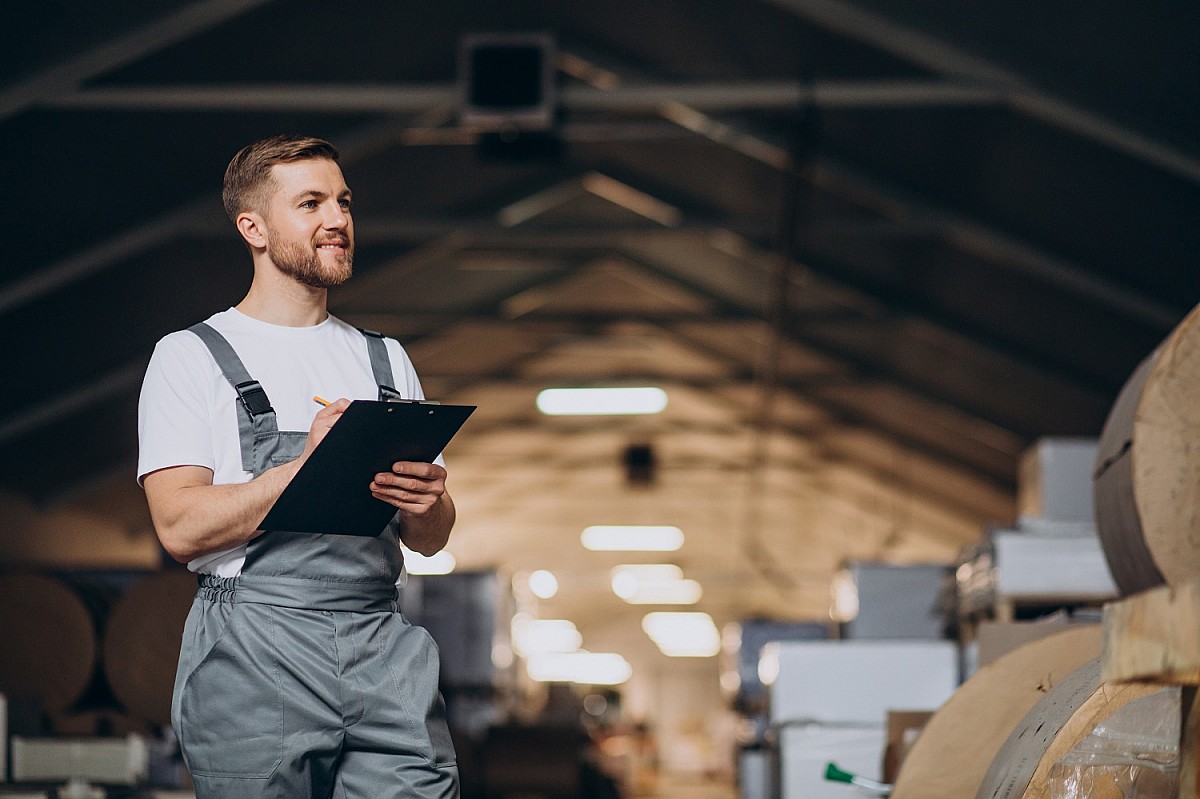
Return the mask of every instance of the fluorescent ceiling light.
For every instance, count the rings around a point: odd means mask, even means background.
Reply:
[[[615,594],[622,599],[628,599],[634,595],[639,585],[646,583],[659,583],[680,580],[683,575],[682,569],[675,564],[626,564],[615,567],[611,572],[611,587]]]
[[[663,389],[655,387],[634,387],[630,388],[570,388],[546,389],[539,393],[536,401],[539,411],[547,415],[611,415],[654,414],[662,412],[667,404],[667,394]]]
[[[558,593],[559,584],[554,574],[548,570],[540,569],[530,573],[528,580],[528,586],[530,591],[537,597],[541,599],[550,599]]]
[[[703,595],[702,587],[697,581],[689,579],[678,580],[656,583],[643,583],[638,585],[629,597],[620,597],[629,604],[648,605],[691,605],[697,603]]]
[[[525,613],[518,613],[513,618],[511,624],[512,645],[515,652],[523,657],[528,657],[537,654],[570,652],[578,650],[582,642],[582,638],[573,622],[563,619],[535,619]]]
[[[404,566],[408,573],[414,575],[438,575],[451,573],[456,565],[456,559],[448,550],[442,550],[434,555],[428,557],[408,549],[407,547],[402,547]]]
[[[697,603],[703,594],[701,586],[696,580],[682,579],[682,570],[674,564],[640,564],[618,566],[612,570],[611,586],[616,595],[630,604],[672,604],[685,605]]]
[[[542,682],[569,682],[586,685],[615,685],[627,681],[632,674],[632,667],[621,655],[614,653],[595,653],[583,651],[565,653],[546,653],[529,658],[526,664],[527,673],[532,680]]]
[[[710,657],[718,654],[721,648],[720,634],[708,613],[692,612],[655,612],[645,615],[642,623],[643,629],[665,655],[675,657]]]
[[[587,549],[597,551],[676,551],[682,546],[684,538],[682,531],[676,526],[627,526],[597,525],[585,528],[581,535],[582,544]]]

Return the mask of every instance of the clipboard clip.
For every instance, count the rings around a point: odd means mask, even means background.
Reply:
[[[379,388],[379,396],[381,401],[397,403],[421,404],[438,405],[442,403],[430,400],[407,399],[402,396],[401,393],[391,386],[380,383]],[[371,331],[362,331],[370,335],[374,335],[383,338],[380,335]]]

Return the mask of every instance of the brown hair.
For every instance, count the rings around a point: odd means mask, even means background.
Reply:
[[[326,158],[337,161],[339,153],[329,142],[315,137],[284,134],[260,140],[243,148],[233,157],[225,172],[222,196],[223,205],[230,219],[235,221],[240,213],[249,210],[264,212],[267,204],[272,186],[271,169],[275,164],[315,158]]]

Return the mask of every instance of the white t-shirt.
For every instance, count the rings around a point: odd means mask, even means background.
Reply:
[[[177,331],[158,341],[144,377],[139,404],[139,484],[151,472],[175,466],[194,465],[213,470],[213,484],[243,483],[253,478],[242,466],[237,415],[237,395],[200,338],[188,331]],[[320,406],[313,399],[315,394],[331,401],[338,399],[378,399],[378,388],[371,369],[366,340],[360,331],[331,315],[317,326],[295,328],[264,323],[232,308],[212,316],[205,322],[224,336],[241,359],[251,377],[262,385],[277,416],[278,430],[307,432]],[[393,387],[409,400],[425,398],[413,365],[399,343],[389,337],[386,341],[394,378]],[[229,578],[239,575],[245,560],[245,545],[189,562],[190,570]]]

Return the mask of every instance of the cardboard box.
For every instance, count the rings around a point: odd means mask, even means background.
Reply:
[[[771,689],[771,723],[806,722],[878,725],[882,729],[891,708],[936,709],[948,698],[959,684],[958,648],[955,643],[947,641],[790,641],[769,645],[777,648],[778,674]]]
[[[944,585],[951,579],[950,567],[940,564],[910,565],[903,566],[868,562],[852,562],[846,565],[845,570],[855,589],[857,604],[857,614],[842,625],[842,638],[876,640],[899,639],[941,639],[946,626],[941,599]]]
[[[1039,440],[1022,454],[1019,466],[1017,499],[1019,516],[1066,522],[1093,522],[1093,472],[1098,449],[1098,439],[1057,437],[1047,437]]]
[[[1117,597],[1117,590],[1098,536],[1093,528],[1083,535],[1043,535],[1015,530],[1000,530],[992,532],[997,596],[1076,597],[1099,600]]]
[[[890,710],[887,717],[885,747],[882,766],[882,782],[894,784],[904,759],[922,729],[933,715],[935,711],[899,710]]]
[[[827,764],[833,762],[841,769],[869,779],[880,780],[886,728],[882,725],[854,726],[834,726],[809,724],[784,726],[779,732],[779,799],[849,799],[857,795],[857,789],[844,783],[826,781],[824,777]]]

